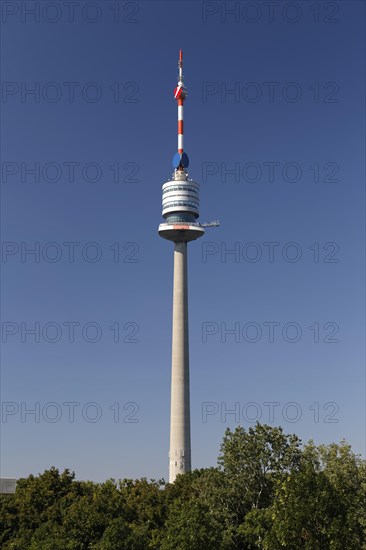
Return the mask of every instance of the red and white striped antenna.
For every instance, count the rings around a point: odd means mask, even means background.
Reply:
[[[174,168],[181,170],[188,167],[189,163],[188,155],[184,151],[184,101],[187,96],[187,90],[184,84],[183,77],[183,53],[181,48],[179,52],[178,68],[179,72],[178,77],[178,84],[174,91],[174,97],[177,101],[178,111],[178,143],[177,154],[174,155],[173,162]]]

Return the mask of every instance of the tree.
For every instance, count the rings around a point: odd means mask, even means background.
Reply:
[[[140,550],[143,548],[148,548],[148,538],[145,533],[138,533],[131,528],[121,516],[113,520],[106,529],[103,535],[101,542],[93,546],[93,550]]]
[[[167,484],[162,480],[108,480],[102,484],[89,481],[76,481],[69,469],[61,473],[54,467],[41,474],[18,480],[15,495],[0,495],[0,512],[1,518],[0,547],[4,550],[187,550],[215,549],[220,550],[275,550],[281,548],[292,550],[366,550],[366,463],[357,456],[346,443],[316,446],[311,441],[302,449],[296,435],[287,435],[279,428],[259,424],[246,430],[239,426],[235,431],[226,430],[217,467],[197,470],[177,477],[174,484]]]
[[[61,475],[57,468],[53,467],[36,477],[31,475],[27,478],[18,479],[15,495],[3,495],[8,498],[2,499],[1,517],[4,517],[6,527],[0,536],[1,548],[14,548],[18,550],[29,549],[33,533],[38,528],[49,521],[58,523],[61,517],[60,501],[71,490],[77,487],[78,483],[74,481],[74,473],[66,469]]]
[[[196,500],[180,502],[178,499],[173,505],[170,511],[169,516],[164,529],[164,534],[161,546],[161,550],[216,550],[223,547],[221,545],[222,539],[222,533],[219,525],[210,512],[209,508]]]
[[[280,479],[288,472],[299,466],[301,454],[300,446],[301,440],[295,435],[287,435],[283,434],[282,428],[268,426],[257,423],[254,428],[250,427],[247,432],[243,427],[237,427],[235,431],[227,429],[224,437],[218,462],[222,469],[226,478],[236,489],[240,489],[244,512],[253,508],[260,508],[269,505],[273,497],[273,485],[276,479]]]
[[[265,550],[276,548],[319,550],[327,549],[334,550],[359,550],[366,547],[365,524],[365,471],[364,464],[345,443],[315,447],[311,441],[304,450],[299,468],[290,472],[283,481],[277,483],[274,499],[271,508],[248,513],[239,530],[246,539],[251,548],[261,548]]]
[[[275,484],[278,480],[282,480],[288,472],[298,468],[301,456],[300,441],[296,435],[285,435],[281,428],[258,424],[254,427],[250,427],[247,432],[241,425],[233,431],[227,429],[225,433],[221,447],[221,453],[218,459],[219,467],[223,475],[221,484],[224,488],[224,499],[223,508],[225,515],[226,532],[230,534],[233,547],[240,549],[247,549],[247,542],[242,532],[239,528],[243,523],[246,516],[250,511],[269,507],[273,501]]]

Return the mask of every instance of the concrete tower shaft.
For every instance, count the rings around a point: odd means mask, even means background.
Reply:
[[[191,446],[190,423],[190,394],[189,371],[189,343],[188,320],[188,291],[187,268],[187,242],[176,242],[174,246],[174,271],[173,296],[172,356],[171,403],[169,469],[169,483],[174,482],[177,474],[191,471]]]

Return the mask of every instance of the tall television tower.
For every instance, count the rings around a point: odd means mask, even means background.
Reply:
[[[177,101],[178,109],[178,150],[173,159],[173,165],[174,171],[171,177],[162,187],[162,214],[166,222],[159,225],[159,236],[174,242],[173,318],[172,329],[172,361],[169,472],[169,482],[173,483],[177,475],[191,471],[190,399],[189,374],[188,297],[187,270],[187,243],[200,237],[204,234],[203,225],[197,222],[199,215],[199,184],[188,177],[187,169],[189,165],[188,155],[184,151],[183,115],[184,111],[184,102],[187,95],[187,90],[184,84],[182,68],[183,68],[182,50],[180,49],[178,67],[178,84],[174,91],[174,97]]]

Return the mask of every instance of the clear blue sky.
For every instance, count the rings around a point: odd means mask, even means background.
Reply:
[[[35,2],[2,2],[2,156],[3,254],[2,454],[1,475],[19,477],[53,466],[75,470],[77,478],[100,481],[110,477],[168,477],[173,246],[157,236],[161,215],[161,186],[171,173],[171,159],[176,149],[176,106],[172,93],[176,83],[178,50],[183,47],[185,80],[189,91],[185,112],[185,144],[191,162],[189,175],[201,183],[201,221],[220,219],[220,228],[208,229],[203,239],[189,245],[189,278],[192,452],[193,467],[214,466],[225,427],[249,426],[252,419],[283,426],[285,431],[326,443],[346,438],[357,452],[364,452],[364,305],[365,3],[357,1],[277,3],[270,7],[264,2],[77,2],[39,2],[39,13],[29,13]],[[39,331],[39,337],[25,332],[31,327]],[[39,256],[24,253],[25,249],[35,248]],[[26,412],[39,407],[39,418]],[[240,414],[225,415],[225,407]]]

